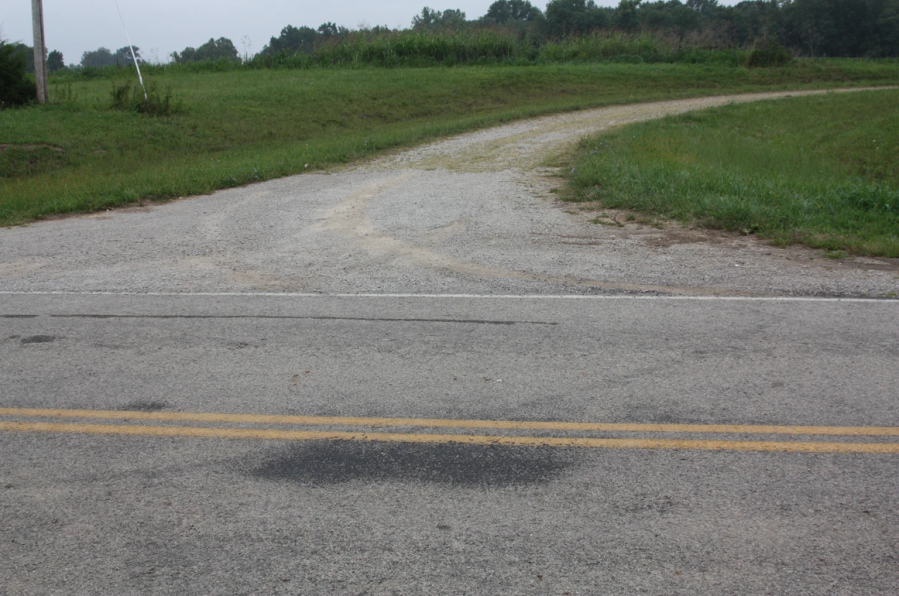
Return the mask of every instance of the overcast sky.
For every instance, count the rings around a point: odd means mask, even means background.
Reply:
[[[165,61],[171,52],[198,46],[212,38],[227,37],[233,41],[239,52],[244,53],[244,42],[249,41],[248,53],[256,53],[286,25],[317,27],[328,20],[352,29],[364,25],[384,25],[394,28],[406,28],[425,5],[436,9],[457,8],[463,10],[469,19],[483,17],[493,0],[393,0],[383,1],[361,0],[335,0],[311,2],[279,0],[117,0],[132,42],[140,48],[145,59]],[[46,44],[49,50],[62,50],[66,64],[79,64],[83,52],[103,47],[115,50],[128,44],[113,0],[43,0],[44,8]],[[30,0],[3,0],[0,12],[0,33],[4,39],[33,44]],[[598,0],[597,5],[618,5],[618,0]],[[531,1],[544,10],[546,1]],[[722,0],[721,4],[734,4],[739,0]]]

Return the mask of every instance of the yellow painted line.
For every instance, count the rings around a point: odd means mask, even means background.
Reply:
[[[204,413],[154,412],[48,409],[34,409],[0,408],[0,417],[24,417],[193,422],[220,423],[304,425],[355,426],[377,427],[386,426],[408,426],[442,428],[573,431],[594,432],[685,433],[759,434],[854,436],[899,436],[899,427],[788,426],[758,425],[645,424],[472,420],[300,416]]]
[[[175,437],[298,441],[327,440],[438,444],[456,444],[596,448],[781,452],[814,453],[834,453],[899,454],[899,444],[887,443],[863,443],[768,441],[720,441],[580,438],[422,434],[309,431],[299,431],[268,429],[205,428],[168,426],[104,425],[61,423],[0,422],[0,431],[16,432]]]

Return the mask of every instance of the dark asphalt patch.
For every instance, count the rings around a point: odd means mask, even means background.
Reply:
[[[314,441],[283,448],[249,467],[248,475],[265,480],[327,485],[356,481],[373,482],[410,482],[475,487],[493,487],[538,484],[553,480],[578,461],[579,450],[563,450],[546,448],[487,445],[400,443],[383,443],[348,441]]]

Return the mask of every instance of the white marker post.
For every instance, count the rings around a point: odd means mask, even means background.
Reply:
[[[136,56],[132,42],[125,26],[124,20],[120,9],[117,0],[114,0],[115,5],[125,32],[135,67],[139,78],[139,82],[143,91],[147,107],[149,107],[149,99]]]
[[[40,103],[48,103],[48,92],[47,65],[47,54],[44,39],[44,26],[43,17],[42,0],[32,0],[33,18],[34,52],[34,67],[36,79],[36,87],[37,101]]]

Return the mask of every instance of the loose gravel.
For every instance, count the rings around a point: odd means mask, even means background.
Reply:
[[[643,293],[700,295],[845,296],[894,297],[899,290],[899,259],[850,258],[837,261],[822,258],[822,252],[798,247],[776,248],[754,238],[667,225],[664,229],[631,223],[616,227],[590,223],[597,213],[558,201],[552,191],[564,184],[556,169],[545,165],[572,148],[580,138],[615,126],[723,104],[801,95],[795,92],[714,97],[604,108],[540,118],[469,133],[327,173],[312,173],[152,206],[137,207],[0,229],[0,292],[243,292],[556,294]]]

